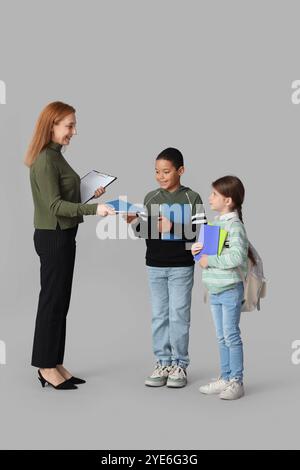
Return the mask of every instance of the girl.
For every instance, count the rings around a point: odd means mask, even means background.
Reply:
[[[211,307],[219,348],[221,367],[220,377],[215,381],[200,387],[200,392],[206,394],[219,394],[221,399],[231,400],[240,398],[244,395],[243,378],[243,348],[239,326],[241,310],[244,296],[244,286],[238,269],[239,267],[246,276],[248,264],[248,256],[254,263],[254,258],[249,246],[242,216],[242,205],[244,200],[245,190],[241,180],[234,176],[225,176],[212,183],[212,192],[209,198],[209,202],[211,209],[219,213],[214,224],[228,231],[227,242],[220,256],[212,256],[202,255],[199,262],[203,270],[203,282],[209,293]],[[192,245],[192,255],[201,252],[202,246],[199,242]]]

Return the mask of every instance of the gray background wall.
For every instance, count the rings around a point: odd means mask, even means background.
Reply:
[[[0,339],[6,343],[7,363],[0,366],[0,447],[6,449],[72,448],[125,449],[150,448],[195,449],[212,448],[298,448],[299,368],[291,363],[292,341],[299,338],[298,283],[298,168],[300,107],[291,102],[291,83],[299,77],[299,1],[234,1],[120,0],[79,2],[55,0],[50,2],[13,0],[0,2],[0,40],[1,56],[0,79],[6,83],[6,104],[0,105],[1,207],[0,247],[1,253]],[[66,364],[75,373],[88,379],[87,385],[72,393],[58,393],[52,389],[42,390],[30,365],[32,339],[39,288],[39,262],[33,247],[33,211],[28,172],[22,161],[37,116],[46,103],[58,99],[70,103],[77,109],[78,135],[67,150],[66,157],[80,175],[94,168],[119,176],[102,201],[126,194],[131,202],[140,202],[147,191],[156,187],[154,176],[154,158],[163,147],[174,146],[182,150],[187,165],[183,183],[198,191],[207,204],[211,180],[230,172],[240,176],[247,190],[244,212],[248,235],[263,256],[270,289],[261,311],[243,315],[241,326],[245,345],[245,398],[236,402],[225,403],[215,397],[200,396],[198,386],[218,374],[218,352],[209,308],[203,305],[200,269],[196,269],[190,345],[191,362],[188,387],[181,390],[144,388],[143,380],[153,367],[151,347],[151,318],[144,258],[144,242],[131,240],[99,240],[96,236],[97,217],[87,217],[78,234],[78,253],[69,319]]]

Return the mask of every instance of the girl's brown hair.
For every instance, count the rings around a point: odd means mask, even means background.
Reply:
[[[68,115],[77,111],[71,106],[59,101],[49,103],[44,109],[43,109],[38,118],[33,135],[26,154],[24,161],[25,165],[29,167],[33,164],[37,156],[49,143],[51,141],[53,125],[58,123]]]
[[[237,211],[239,219],[243,224],[242,205],[244,201],[245,193],[245,189],[243,184],[238,177],[229,175],[218,179],[212,183],[213,188],[224,197],[231,197],[233,205],[232,209]],[[248,256],[254,265],[256,262],[252,251],[250,247],[248,249]]]

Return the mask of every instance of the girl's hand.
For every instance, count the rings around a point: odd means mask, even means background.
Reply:
[[[109,206],[108,206],[104,204],[98,204],[97,209],[97,210],[96,214],[99,216],[106,217],[104,216],[111,215],[115,215],[116,213],[114,209]]]
[[[138,218],[138,216],[136,215],[123,215],[123,219],[127,222],[126,223],[130,224],[137,220]]]
[[[94,197],[95,199],[100,197],[101,196],[106,192],[105,189],[106,188],[100,187],[98,188],[97,188],[94,194]]]
[[[201,243],[197,242],[193,244],[191,248],[192,255],[196,255],[197,254],[203,249],[203,245]]]
[[[160,233],[170,233],[172,226],[173,225],[171,221],[165,217],[164,216],[160,216],[158,219],[157,228]]]
[[[208,255],[204,255],[206,254],[202,255],[199,261],[200,266],[204,269],[206,269],[208,266]]]

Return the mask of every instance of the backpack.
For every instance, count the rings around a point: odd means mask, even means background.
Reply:
[[[244,312],[249,312],[255,310],[255,309],[260,310],[260,299],[265,298],[266,294],[266,278],[264,277],[263,264],[262,259],[253,245],[249,241],[249,246],[251,249],[256,262],[255,266],[248,257],[248,270],[245,278],[241,267],[236,268],[240,275],[244,285],[244,299],[241,311]],[[235,222],[241,220],[236,217],[231,219],[225,229],[229,234],[231,225]]]

